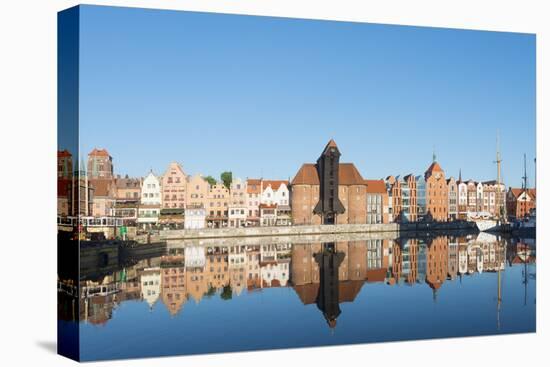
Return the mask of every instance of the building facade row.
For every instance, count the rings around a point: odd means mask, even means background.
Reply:
[[[66,150],[58,152],[58,215],[100,218],[115,217],[144,228],[160,225],[187,228],[211,228],[284,225],[336,224],[370,224],[400,222],[431,221],[504,217],[525,218],[536,206],[536,191],[532,189],[506,189],[504,184],[493,181],[479,182],[460,178],[448,177],[434,155],[432,163],[422,175],[405,175],[389,176],[382,180],[365,180],[353,163],[340,163],[340,150],[332,139],[324,148],[316,163],[304,163],[291,181],[283,180],[268,180],[260,178],[234,179],[228,188],[221,182],[210,183],[201,174],[187,175],[180,163],[171,162],[164,173],[157,175],[151,170],[145,177],[135,178],[115,176],[112,156],[104,149],[92,149],[86,163],[82,162],[76,175],[72,155]]]

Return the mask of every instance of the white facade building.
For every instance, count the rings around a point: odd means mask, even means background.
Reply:
[[[289,267],[290,259],[281,259],[276,263],[272,263],[264,264],[261,268],[261,275],[262,283],[269,287],[281,286],[282,287],[286,286],[289,279]]]
[[[230,188],[230,198],[228,210],[228,226],[236,228],[242,227],[247,225],[248,209],[248,204],[247,181],[244,181],[238,178],[231,183]]]
[[[479,183],[476,183],[476,188],[477,196],[476,194],[477,199],[476,204],[477,202],[477,211],[479,212],[483,212],[483,196],[484,198],[483,191],[483,185],[481,182],[477,182]]]
[[[246,204],[244,205],[240,205],[230,204],[228,211],[228,217],[229,227],[238,228],[246,226],[247,216],[247,208]]]
[[[201,229],[206,227],[206,209],[201,206],[189,206],[185,209],[184,222],[184,229]]]
[[[289,182],[284,180],[262,180],[261,183],[260,210],[260,226],[279,225],[289,225],[291,222],[290,193],[288,188]]]
[[[157,224],[159,219],[161,204],[161,188],[160,179],[151,171],[145,178],[143,181],[141,190],[140,205],[138,211],[138,217],[137,222],[143,227],[145,227]]]
[[[184,257],[185,267],[188,268],[196,267],[203,268],[206,263],[206,259],[205,248],[200,246],[192,246],[188,247],[185,247],[184,252]]]
[[[145,177],[142,185],[140,202],[144,205],[161,205],[161,186],[159,178],[156,177],[152,171]]]
[[[146,268],[141,275],[140,279],[141,283],[141,294],[142,298],[146,301],[151,309],[158,299],[160,295],[161,287],[161,275],[160,268],[157,267],[153,268]]]
[[[268,205],[277,204],[277,206],[290,206],[289,192],[288,185],[288,181],[274,180],[262,180],[262,190],[260,204],[266,204]]]
[[[230,281],[231,286],[236,295],[240,295],[242,291],[246,288],[247,282],[247,258],[246,247],[241,245],[236,246],[229,246],[228,257],[228,265]]]
[[[289,267],[291,255],[292,245],[288,243],[261,245],[260,250],[260,274],[262,281],[262,285],[267,287],[278,286],[286,286],[289,279]]]

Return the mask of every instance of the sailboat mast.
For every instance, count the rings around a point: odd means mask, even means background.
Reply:
[[[500,151],[500,147],[499,134],[497,130],[496,159],[495,163],[497,164],[497,185],[496,200],[497,220],[501,220],[502,213],[501,206],[501,198],[502,194],[501,185],[501,163],[502,161]]]
[[[527,191],[527,156],[524,152],[523,154],[523,190],[526,191]]]

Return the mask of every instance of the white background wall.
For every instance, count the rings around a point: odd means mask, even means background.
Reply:
[[[2,347],[1,365],[74,366],[73,362],[54,354],[56,338],[56,226],[55,222],[56,204],[56,12],[78,3],[64,0],[14,0],[1,2],[0,19],[1,54],[0,61],[0,88],[1,96],[0,121],[2,128],[0,149],[3,159],[3,174],[21,172],[22,164],[29,164],[36,180],[0,180],[1,191],[11,193],[4,198],[1,214],[4,226],[1,274],[3,278],[16,276],[22,293],[13,288],[11,293],[4,294],[0,316]],[[374,3],[366,0],[168,0],[116,1],[94,0],[89,3],[265,15],[374,22],[537,33],[537,111],[538,183],[546,182],[545,186],[538,185],[538,218],[540,223],[549,223],[547,186],[550,182],[548,166],[548,146],[541,143],[548,138],[549,125],[541,123],[550,121],[549,102],[550,35],[545,1],[537,0],[510,1],[494,0],[398,0]],[[184,365],[227,366],[334,365],[345,363],[383,365],[432,366],[464,366],[465,360],[488,366],[542,365],[539,361],[547,358],[550,312],[548,278],[550,263],[548,254],[549,232],[540,232],[538,238],[537,297],[537,334],[494,337],[485,337],[288,350],[267,352],[239,353],[98,363],[93,366],[179,366]],[[42,219],[36,222],[30,236],[27,223],[16,218],[26,218],[29,213],[25,197],[30,191],[42,198],[33,212]],[[19,266],[21,257],[25,262],[24,272]]]

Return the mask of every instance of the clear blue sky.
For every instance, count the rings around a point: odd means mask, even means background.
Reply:
[[[535,35],[521,34],[230,15],[86,6],[81,11],[80,145],[85,155],[94,147],[107,148],[113,157],[116,173],[143,176],[151,169],[162,174],[170,161],[179,160],[187,174],[203,173],[218,177],[222,170],[232,170],[237,177],[292,178],[303,162],[314,162],[329,139],[333,137],[341,149],[343,162],[354,162],[365,178],[381,178],[391,174],[423,173],[431,162],[434,145],[438,160],[448,175],[457,176],[460,168],[465,179],[487,180],[496,178],[495,156],[496,134],[500,129],[504,181],[510,185],[520,186],[523,173],[523,152],[527,153],[530,182],[534,182],[535,132]]]

